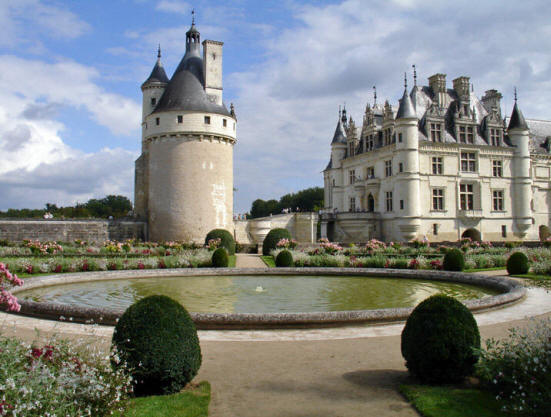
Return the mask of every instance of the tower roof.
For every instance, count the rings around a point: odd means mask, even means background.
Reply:
[[[515,102],[513,110],[510,119],[508,127],[509,130],[517,128],[518,129],[528,129],[528,126],[526,122],[522,113],[518,107],[515,97]]]
[[[169,81],[163,66],[161,62],[161,50],[159,45],[157,56],[157,60],[155,65],[151,73],[147,79],[141,86],[145,86],[151,83],[168,83]]]
[[[417,118],[416,112],[409,95],[407,91],[407,81],[404,76],[405,85],[404,92],[401,100],[400,101],[399,107],[396,115],[396,119],[409,118]]]
[[[200,34],[193,22],[192,26],[186,34],[186,52],[168,84],[164,92],[159,101],[154,113],[177,110],[188,111],[196,111],[220,114],[230,116],[230,114],[225,106],[209,100],[205,88],[205,84],[203,70],[203,60],[200,55]]]
[[[338,121],[331,145],[340,143],[345,144],[346,144],[346,134],[343,127],[342,122],[341,112],[339,110],[339,117]]]

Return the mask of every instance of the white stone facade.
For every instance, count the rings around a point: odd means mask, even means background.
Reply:
[[[551,122],[524,119],[516,104],[508,124],[501,116],[500,102],[501,94],[490,89],[481,100],[472,93],[468,77],[460,77],[453,81],[453,89],[446,89],[445,74],[437,74],[429,78],[429,87],[414,87],[409,94],[405,91],[396,113],[389,104],[367,106],[361,129],[357,129],[352,118],[347,120],[346,111],[341,113],[331,147],[331,160],[324,172],[325,206],[322,215],[322,236],[341,242],[364,242],[372,238],[388,241],[406,241],[426,238],[430,241],[455,241],[464,236],[475,236],[478,232],[483,241],[538,240],[541,226],[550,226],[551,206],[550,174],[551,162]]]

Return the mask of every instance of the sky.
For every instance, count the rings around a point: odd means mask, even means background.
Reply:
[[[139,155],[141,144],[141,85],[155,64],[158,43],[162,49],[162,61],[170,78],[185,51],[185,33],[191,24],[191,9],[195,8],[196,24],[202,39],[223,41],[224,103],[236,105],[238,141],[234,149],[234,213],[248,212],[254,199],[279,199],[282,195],[323,184],[322,171],[329,161],[331,140],[337,122],[339,105],[345,105],[348,112],[360,124],[367,103],[373,104],[373,85],[377,88],[378,100],[396,104],[402,95],[404,71],[412,84],[412,64],[416,64],[419,84],[426,85],[428,76],[439,72],[447,74],[448,88],[456,76],[469,75],[479,98],[490,88],[502,92],[502,112],[510,114],[513,104],[513,88],[517,86],[519,105],[526,118],[551,120],[551,8],[546,0],[487,0],[483,1],[389,0],[306,1],[290,0],[181,1],[177,0],[0,0],[0,210],[11,208],[43,208],[47,202],[65,206],[117,193],[133,199],[134,161]]]

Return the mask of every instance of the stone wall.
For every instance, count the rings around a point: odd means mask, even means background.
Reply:
[[[299,243],[312,243],[316,242],[316,238],[318,217],[318,213],[305,212],[307,213],[297,213],[283,214],[247,220],[238,220],[234,221],[234,236],[237,242],[244,244],[262,244],[260,242],[268,231],[275,228],[286,228]],[[262,225],[261,231],[259,225]]]
[[[0,219],[0,239],[4,239],[15,242],[19,242],[25,239],[30,239],[44,241],[72,241],[76,239],[101,242],[107,240],[115,240],[122,241],[126,239],[135,238],[146,240],[147,236],[147,227],[146,223],[137,221],[99,220],[21,220]]]

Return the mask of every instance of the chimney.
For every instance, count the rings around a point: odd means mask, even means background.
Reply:
[[[446,74],[437,73],[429,77],[429,86],[433,92],[435,101],[439,107],[447,107],[446,81]]]
[[[203,71],[205,83],[205,90],[209,99],[210,100],[220,105],[222,104],[222,50],[223,42],[208,40],[202,42],[203,48]]]

